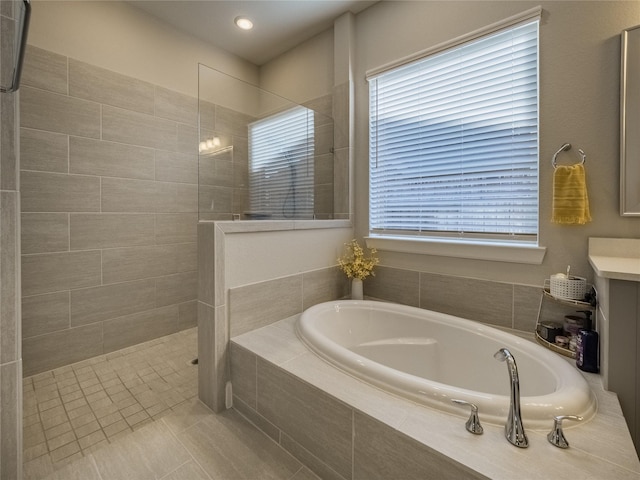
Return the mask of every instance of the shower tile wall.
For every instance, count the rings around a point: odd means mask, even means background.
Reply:
[[[334,100],[333,95],[326,95],[303,104],[314,111],[314,137],[315,141],[314,148],[314,213],[316,219],[334,219],[334,167],[335,137],[333,116]]]
[[[201,220],[233,220],[233,214],[241,214],[249,209],[248,136],[248,126],[255,118],[228,108],[205,101],[200,101],[200,141],[212,140],[216,136],[220,141],[220,149],[219,153],[199,155],[199,178],[200,186],[198,202]]]
[[[248,125],[258,118],[206,101],[200,101],[200,141],[220,139],[219,153],[199,155],[199,206],[200,220],[232,220],[234,214],[241,214],[250,210],[249,197],[249,164]],[[314,213],[316,219],[330,219],[334,218],[334,123],[332,119],[333,95],[326,95],[303,104],[315,112],[314,121],[315,146],[314,159]]]
[[[0,93],[0,293],[0,480],[19,479],[22,475],[22,367],[20,337],[20,272],[19,215],[20,211],[18,175],[19,163],[18,113],[17,108],[20,91],[13,93]],[[9,1],[0,1],[0,79],[3,87],[9,86],[13,67],[14,36],[16,25],[13,14],[18,12],[17,2]]]
[[[423,308],[477,321],[491,325],[531,333],[535,331],[538,317],[543,321],[558,321],[568,314],[575,313],[576,307],[548,300],[542,294],[542,287],[522,285],[414,271],[390,267],[380,266],[376,270],[376,276],[369,279],[364,283],[365,295],[382,300]]]
[[[197,100],[164,88],[31,46],[26,54],[21,93],[21,160],[23,340],[24,375],[31,375],[195,326],[197,278],[196,241],[198,176],[197,161]]]

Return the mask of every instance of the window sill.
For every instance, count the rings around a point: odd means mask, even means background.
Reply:
[[[383,251],[442,256],[451,257],[526,264],[541,265],[546,252],[546,247],[505,242],[495,242],[471,240],[420,238],[385,236],[372,236],[365,237],[367,247]]]

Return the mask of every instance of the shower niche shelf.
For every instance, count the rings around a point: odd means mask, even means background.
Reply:
[[[559,354],[575,359],[576,357],[576,352],[556,344],[548,341],[539,334],[540,327],[542,308],[544,300],[546,299],[568,307],[572,307],[577,310],[590,310],[592,313],[593,329],[597,326],[597,294],[593,285],[587,283],[587,294],[583,300],[576,300],[561,298],[554,296],[550,293],[550,281],[546,278],[542,291],[538,313],[535,332],[536,341],[543,346]],[[555,323],[563,323],[555,319]]]

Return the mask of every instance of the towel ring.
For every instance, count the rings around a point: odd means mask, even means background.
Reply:
[[[552,166],[557,169],[557,156],[563,151],[567,151],[571,149],[572,147],[570,143],[566,143],[561,146],[559,150],[554,153],[552,160]],[[585,152],[581,149],[577,149],[581,157],[581,164],[584,164],[586,160],[586,156]]]

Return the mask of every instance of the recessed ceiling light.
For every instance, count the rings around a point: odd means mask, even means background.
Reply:
[[[249,19],[243,16],[239,16],[234,19],[234,23],[241,29],[245,30],[249,30],[253,28],[253,22]]]

